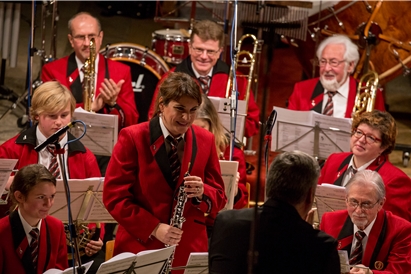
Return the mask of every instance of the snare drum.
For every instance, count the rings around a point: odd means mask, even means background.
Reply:
[[[188,36],[184,35],[181,30],[173,29],[164,29],[155,31],[152,35],[152,49],[158,54],[163,57],[166,62],[172,64],[177,64],[181,63],[183,59],[189,55],[189,48],[188,48],[190,40]]]
[[[148,113],[153,97],[155,89],[162,75],[169,70],[167,63],[165,63],[163,59],[154,52],[147,48],[136,44],[127,43],[111,44],[107,49],[102,50],[100,53],[113,60],[121,62],[131,67],[132,83],[137,110],[139,114],[139,118],[138,123],[143,122],[148,120]]]

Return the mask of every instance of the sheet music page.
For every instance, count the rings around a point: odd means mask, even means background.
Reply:
[[[63,271],[62,270],[53,268],[48,270],[42,274],[69,274],[73,273],[73,269],[71,266]],[[87,273],[87,272],[93,263],[94,262],[93,260],[91,261],[81,265],[85,268],[85,273]],[[77,270],[78,266],[75,267],[77,274]]]
[[[217,111],[222,124],[225,129],[230,133],[231,125],[231,116],[230,103],[230,99],[226,98],[214,97],[208,97],[215,107]],[[235,134],[237,139],[242,140],[244,135],[245,121],[247,113],[246,112],[246,102],[243,100],[238,100],[237,115]]]
[[[148,250],[137,253],[136,264],[134,268],[137,273],[154,273],[152,274],[160,273],[165,263],[167,263],[168,259],[171,255],[174,250],[175,250],[175,246],[166,247],[161,249],[155,250]]]
[[[208,252],[191,252],[187,262],[187,269],[185,269],[184,274],[207,274],[209,273],[208,268]],[[194,268],[190,268],[190,266],[192,267]],[[205,267],[200,267],[203,266]]]
[[[330,212],[338,210],[342,210],[347,208],[345,202],[346,196],[345,187],[328,184],[317,185],[315,197],[317,209],[319,217],[319,221],[321,222],[322,215],[326,212]]]
[[[0,198],[1,196],[5,190],[6,185],[11,174],[18,160],[19,159],[0,159]]]
[[[101,274],[120,273],[124,273],[131,265],[135,260],[137,255],[129,252],[124,252],[113,257],[107,261],[103,262],[100,266],[97,272],[97,274]]]
[[[349,261],[348,254],[347,250],[338,250],[339,259],[340,263],[340,273],[346,274],[344,273],[349,273],[350,271]]]
[[[311,155],[315,155],[314,147],[315,133],[315,125],[318,124],[318,143],[319,147],[318,156],[322,159],[326,159],[331,153],[339,152],[350,151],[350,147],[349,143],[351,134],[351,119],[331,117],[320,114],[313,111],[295,111],[277,107],[273,107],[277,112],[277,120],[273,127],[271,149],[273,151],[286,151],[299,150],[307,153]]]
[[[73,120],[80,120],[84,122],[87,127],[85,136],[81,140],[82,143],[96,155],[111,156],[113,148],[117,141],[118,135],[118,116],[109,114],[101,114],[88,112],[81,108],[77,108],[73,115]],[[82,135],[84,130],[84,126],[80,123],[77,123],[70,131],[74,136],[78,137]]]
[[[84,216],[80,216],[80,212],[84,210],[83,206],[83,202],[86,196],[88,190],[97,190],[101,180],[100,178],[88,178],[83,180],[79,179],[69,179],[68,182],[70,190],[71,208],[72,216],[74,220],[79,220],[83,221]],[[50,214],[64,223],[68,223],[68,211],[67,204],[66,193],[63,180],[59,179],[57,182],[56,193],[53,205],[50,210]]]
[[[224,182],[226,197],[227,195],[227,201],[226,206],[221,210],[224,210],[233,209],[235,189],[236,185],[236,180],[238,168],[238,163],[237,161],[233,161],[219,160],[220,164],[221,174]]]

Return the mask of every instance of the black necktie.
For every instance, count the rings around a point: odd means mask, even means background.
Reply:
[[[180,161],[178,155],[178,144],[179,140],[176,139],[169,135],[166,139],[168,140],[171,146],[171,149],[168,155],[169,156],[169,160],[170,166],[172,173],[172,179],[175,187],[176,183],[177,184],[180,172],[181,166]]]
[[[328,100],[324,109],[323,114],[329,116],[333,116],[333,100],[332,102],[333,96],[338,92],[336,91],[327,91],[328,96]]]
[[[362,261],[363,249],[362,241],[365,236],[366,236],[365,232],[359,230],[355,233],[355,237],[357,241],[353,252],[350,257],[349,262],[350,265],[356,265],[361,264]]]
[[[38,248],[39,232],[38,228],[34,228],[28,233],[31,235],[32,239],[30,243],[31,256],[34,268],[36,269],[37,268],[38,254]]]
[[[199,81],[201,85],[202,91],[203,89],[203,93],[207,95],[209,91],[209,84],[210,76],[200,76],[199,79]]]

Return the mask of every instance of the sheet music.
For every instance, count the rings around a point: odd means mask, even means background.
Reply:
[[[315,197],[317,208],[319,220],[321,222],[322,215],[326,212],[330,212],[338,210],[346,209],[346,202],[345,204],[346,196],[345,187],[328,184],[323,184],[317,186]]]
[[[72,274],[73,272],[73,267],[69,267],[63,271],[62,270],[53,268],[48,270],[42,274]],[[89,269],[93,263],[94,262],[93,260],[91,261],[83,264],[81,265],[85,268],[85,272],[83,273],[87,273]],[[76,266],[75,269],[76,269],[75,273],[77,273],[77,270],[78,266]]]
[[[71,210],[73,219],[83,221],[87,216],[84,214],[87,212],[87,208],[84,208],[83,203],[86,196],[88,190],[95,191],[98,189],[102,179],[100,178],[88,178],[83,180],[79,179],[69,179],[68,182],[70,190],[71,206]],[[63,180],[59,179],[61,180],[57,180],[56,194],[55,196],[54,203],[50,210],[50,214],[60,220],[64,223],[68,223],[68,212],[66,194]],[[92,196],[87,204],[89,206],[94,198]]]
[[[123,273],[131,267],[133,263],[135,263],[133,267],[136,273],[151,273],[155,274],[160,272],[175,248],[175,246],[165,248],[156,250],[150,250],[142,251],[136,254],[128,252],[122,253],[115,256],[107,261],[102,263],[98,269],[97,274],[102,274]]]
[[[234,199],[235,190],[236,186],[236,180],[238,168],[238,163],[237,161],[233,161],[219,160],[220,164],[221,174],[224,182],[226,197],[227,195],[227,201],[226,206],[221,210],[224,210],[233,209]]]
[[[17,163],[18,159],[0,159],[0,198],[3,193],[4,193],[6,185],[13,170]]]
[[[111,156],[113,148],[117,141],[118,135],[118,115],[102,114],[88,112],[81,108],[77,108],[73,115],[74,120],[80,120],[84,122],[87,126],[86,130],[86,134],[81,140],[82,143],[96,155]],[[84,130],[84,126],[78,122],[70,131],[74,136],[78,137],[82,135]]]
[[[208,97],[215,107],[217,111],[222,124],[225,129],[230,133],[231,125],[230,101],[230,99],[228,98],[212,97]],[[237,117],[235,133],[237,139],[242,140],[244,135],[245,121],[247,113],[246,112],[246,100],[238,100],[237,113]]]
[[[299,150],[307,153],[311,155],[315,155],[314,146],[315,133],[314,128],[317,123],[319,127],[318,143],[319,145],[318,157],[323,159],[327,158],[331,153],[350,151],[351,119],[333,117],[320,114],[313,111],[295,111],[277,107],[274,107],[277,112],[277,121],[273,128],[271,151],[286,151]]]
[[[187,267],[189,267],[185,269],[184,274],[207,274],[209,273],[208,268],[208,252],[191,252],[187,262]],[[203,266],[205,267],[200,267]]]

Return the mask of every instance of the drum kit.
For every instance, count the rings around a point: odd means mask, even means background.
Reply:
[[[129,66],[131,70],[132,84],[135,97],[136,106],[139,113],[139,122],[147,121],[149,119],[148,114],[149,108],[152,101],[154,92],[157,85],[163,74],[169,70],[170,66],[174,66],[182,62],[188,55],[189,37],[188,32],[184,30],[168,29],[156,30],[152,35],[152,50],[137,44],[129,43],[121,43],[109,45],[100,52],[107,58],[123,63]]]

